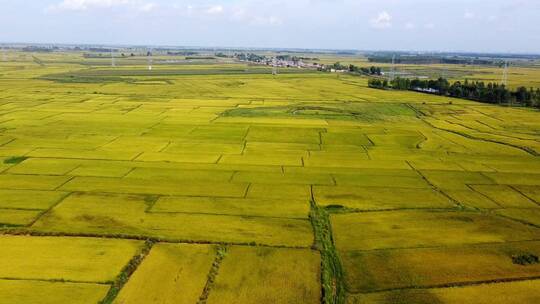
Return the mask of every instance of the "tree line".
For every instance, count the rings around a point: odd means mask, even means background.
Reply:
[[[458,98],[466,99],[488,103],[499,104],[505,104],[513,102],[532,107],[540,107],[540,88],[534,89],[532,88],[520,87],[515,90],[511,90],[504,85],[496,83],[485,83],[481,81],[457,81],[451,84],[447,79],[441,78],[434,80],[411,79],[399,77],[389,81],[385,79],[373,78],[368,81],[368,86],[372,88],[383,89],[408,90]]]
[[[352,72],[361,73],[369,75],[378,75],[378,76],[382,75],[382,70],[380,67],[372,66],[368,68],[369,67],[361,67],[355,66],[351,64],[349,67],[349,71]]]
[[[264,62],[268,60],[266,56],[262,55],[258,55],[254,53],[235,53],[233,57],[239,59],[237,60],[256,62]]]
[[[361,74],[378,76],[382,75],[382,69],[379,67],[374,66],[368,67],[362,67],[356,66],[352,64],[347,65],[343,65],[339,62],[337,62],[332,65],[330,65],[326,66],[326,70],[333,69],[335,70],[346,71],[353,73],[361,73]]]
[[[299,62],[300,61],[319,61],[320,59],[315,57],[311,58],[313,57],[294,56],[290,55],[280,55],[276,56],[277,61],[278,60],[287,61]]]
[[[469,65],[490,65],[499,63],[504,61],[499,60],[482,59],[475,57],[469,57],[455,56],[451,57],[431,56],[416,55],[412,56],[411,55],[394,57],[389,55],[380,55],[378,56],[369,56],[368,59],[369,62],[378,63],[392,63],[392,61],[397,64],[446,64]]]

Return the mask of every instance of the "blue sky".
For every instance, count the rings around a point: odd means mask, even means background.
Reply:
[[[75,43],[208,46],[349,49],[423,50],[444,51],[531,52],[540,53],[540,0],[212,0],[16,0],[0,0],[0,42]]]

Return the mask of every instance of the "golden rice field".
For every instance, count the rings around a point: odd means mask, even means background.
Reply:
[[[149,72],[141,59],[119,59],[117,68],[109,67],[107,59],[86,59],[76,52],[43,54],[11,53],[9,62],[0,62],[0,292],[0,304],[256,303],[449,303],[540,303],[540,113],[534,109],[502,107],[411,92],[368,89],[366,78],[292,69],[273,77],[269,68],[229,62],[188,62],[181,64],[158,64]],[[525,83],[540,83],[540,74],[520,72]]]

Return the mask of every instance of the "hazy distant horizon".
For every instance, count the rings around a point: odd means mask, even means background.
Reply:
[[[440,0],[436,2],[425,0],[300,0],[293,1],[277,0],[172,0],[26,0],[16,1],[0,0],[0,40],[8,43],[90,45],[119,45],[217,48],[325,50],[443,52],[514,54],[540,54],[540,1],[530,0]]]
[[[211,45],[206,46],[186,45],[156,45],[134,44],[119,44],[97,43],[68,43],[46,42],[8,42],[0,41],[0,46],[4,45],[18,46],[67,46],[71,47],[80,46],[90,47],[131,48],[160,48],[167,49],[190,50],[214,50],[218,51],[222,50],[267,51],[284,51],[299,52],[303,51],[315,53],[322,53],[326,52],[330,53],[341,52],[372,53],[380,52],[381,53],[390,53],[395,52],[396,54],[403,53],[434,54],[475,54],[498,55],[523,55],[540,56],[540,52],[501,52],[493,51],[479,52],[463,50],[448,50],[444,51],[438,50],[411,50],[389,49],[338,49],[310,48],[267,47],[235,46],[236,47]]]

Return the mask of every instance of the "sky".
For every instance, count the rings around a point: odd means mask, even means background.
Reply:
[[[148,45],[223,47],[295,48],[374,50],[500,52],[531,53],[540,53],[540,0],[168,0],[0,0],[0,42]]]

